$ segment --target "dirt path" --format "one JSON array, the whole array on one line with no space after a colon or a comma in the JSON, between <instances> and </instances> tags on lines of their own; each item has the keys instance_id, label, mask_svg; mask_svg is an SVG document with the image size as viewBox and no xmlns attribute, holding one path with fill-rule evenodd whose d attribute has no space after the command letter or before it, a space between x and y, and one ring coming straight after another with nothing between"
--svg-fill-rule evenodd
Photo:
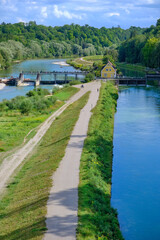
<instances>
[{"instance_id":1,"label":"dirt path","mask_svg":"<svg viewBox=\"0 0 160 240\"><path fill-rule=\"evenodd\" d=\"M91 115L91 109L96 105L99 95L99 91L96 90L100 88L100 82L95 82L88 85L88 88L91 92L88 102L84 108L82 109L78 120L72 133L70 140L66 149L65 155L60 164L59 167L54 174L52 178L53 180L53 187L51 188L50 195L47 205L47 210L46 223L48 230L44 236L44 240L76 240L76 229L78 220L77 216L78 206L78 195L79 173L79 168L81 155L83 147L84 141L87 135L88 125Z\"/></svg>"},{"instance_id":2,"label":"dirt path","mask_svg":"<svg viewBox=\"0 0 160 240\"><path fill-rule=\"evenodd\" d=\"M25 144L22 148L18 149L15 153L8 157L4 159L1 165L0 166L0 193L2 193L14 172L17 168L24 160L27 156L33 149L41 139L49 128L54 120L58 116L71 104L75 101L77 100L88 91L89 91L92 85L95 85L95 83L89 83L84 85L86 86L77 93L58 110L49 117L41 126L36 134L33 138L29 140L29 142ZM80 85L76 87L79 87L80 89Z\"/></svg>"},{"instance_id":3,"label":"dirt path","mask_svg":"<svg viewBox=\"0 0 160 240\"><path fill-rule=\"evenodd\" d=\"M80 60L88 63L92 63L93 65L93 62L85 60L82 58L80 58Z\"/></svg>"}]
</instances>

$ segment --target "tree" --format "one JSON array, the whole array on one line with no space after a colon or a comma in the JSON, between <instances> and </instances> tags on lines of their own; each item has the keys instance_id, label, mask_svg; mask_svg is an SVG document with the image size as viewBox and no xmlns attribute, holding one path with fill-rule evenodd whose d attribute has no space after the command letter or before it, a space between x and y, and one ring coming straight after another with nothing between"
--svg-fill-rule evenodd
<instances>
[{"instance_id":1,"label":"tree","mask_svg":"<svg viewBox=\"0 0 160 240\"><path fill-rule=\"evenodd\" d=\"M32 102L28 99L24 99L21 104L20 107L20 112L23 114L29 114L30 110L31 112L32 106Z\"/></svg>"}]
</instances>

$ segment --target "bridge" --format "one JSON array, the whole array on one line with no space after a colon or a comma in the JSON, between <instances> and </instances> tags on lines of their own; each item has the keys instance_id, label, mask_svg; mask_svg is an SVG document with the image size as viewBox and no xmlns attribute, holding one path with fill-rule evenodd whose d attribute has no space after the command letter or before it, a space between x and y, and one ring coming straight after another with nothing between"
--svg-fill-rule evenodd
<instances>
[{"instance_id":1,"label":"bridge","mask_svg":"<svg viewBox=\"0 0 160 240\"><path fill-rule=\"evenodd\" d=\"M16 86L21 86L25 83L33 83L35 87L41 84L62 84L67 83L73 80L74 79L69 79L70 76L73 75L75 80L77 80L79 75L81 76L85 76L90 72L80 72L76 71L72 72L73 71L60 72L56 71L50 72L46 72L42 71L38 72L32 72L30 71L26 72L22 71L22 73L20 73L18 78L12 78L5 80L4 84ZM119 77L112 79L105 79L97 78L97 80L112 81L117 85L132 86L146 86L147 84L152 82L156 80L157 82L158 80L158 84L160 87L160 74L148 74L144 77ZM45 76L43 75L48 75L53 76L53 79L49 80L42 80L42 76ZM36 76L36 79L30 79L24 77L26 76L30 76L32 75ZM59 79L58 76L64 76L64 80Z\"/></svg>"},{"instance_id":2,"label":"bridge","mask_svg":"<svg viewBox=\"0 0 160 240\"><path fill-rule=\"evenodd\" d=\"M32 71L22 71L19 75L19 77L17 78L11 78L6 80L8 81L4 82L8 85L21 86L25 83L33 83L35 87L41 84L61 84L68 83L74 79L71 79L71 76L73 76L75 80L78 80L78 76L85 76L90 72L70 71L55 71L51 72L47 71L42 71L38 72ZM51 76L51 80L42 80L42 76L45 76L43 75L48 76L46 75ZM27 76L35 76L35 79L24 78ZM57 77L62 76L65 78L63 80Z\"/></svg>"},{"instance_id":3,"label":"bridge","mask_svg":"<svg viewBox=\"0 0 160 240\"><path fill-rule=\"evenodd\" d=\"M120 76L116 78L110 79L100 79L106 81L112 81L115 85L122 86L120 85L125 86L147 86L145 85L150 84L154 82L154 81L158 81L158 85L160 86L160 74L148 74L144 77L120 77Z\"/></svg>"}]
</instances>

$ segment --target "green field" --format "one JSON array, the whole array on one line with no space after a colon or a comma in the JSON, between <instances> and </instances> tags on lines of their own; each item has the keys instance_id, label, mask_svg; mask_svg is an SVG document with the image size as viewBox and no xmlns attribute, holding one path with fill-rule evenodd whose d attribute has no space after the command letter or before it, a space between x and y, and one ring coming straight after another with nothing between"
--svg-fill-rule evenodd
<instances>
[{"instance_id":1,"label":"green field","mask_svg":"<svg viewBox=\"0 0 160 240\"><path fill-rule=\"evenodd\" d=\"M142 71L143 73L146 69L146 67L140 64L132 64L124 63L116 62L116 64L118 67L122 67L128 69L138 71Z\"/></svg>"},{"instance_id":2,"label":"green field","mask_svg":"<svg viewBox=\"0 0 160 240\"><path fill-rule=\"evenodd\" d=\"M91 62L98 61L102 61L103 57L103 55L95 55L91 56L83 57L84 60L89 61L93 61Z\"/></svg>"},{"instance_id":3,"label":"green field","mask_svg":"<svg viewBox=\"0 0 160 240\"><path fill-rule=\"evenodd\" d=\"M74 126L79 116L80 110L83 108L87 101L89 96L89 91L77 101L68 107L53 123L35 150L32 156L28 158L23 166L17 175L8 187L8 191L1 201L0 204L0 239L7 240L25 240L34 239L38 240L43 238L44 231L46 230L45 219L47 207L46 206L49 194L49 191L52 185L51 176L58 166L65 152L66 147Z\"/></svg>"},{"instance_id":4,"label":"green field","mask_svg":"<svg viewBox=\"0 0 160 240\"><path fill-rule=\"evenodd\" d=\"M113 134L114 120L114 114L116 110L116 106L118 95L118 91L112 84L108 82L107 84L103 83L100 93L100 97L97 105L94 109L89 125L88 136L84 143L84 147L81 159L80 172L79 197L78 223L77 236L77 240L122 240L123 238L120 231L118 222L117 218L117 214L116 210L112 208L110 203L111 195L111 187L112 165Z\"/></svg>"},{"instance_id":5,"label":"green field","mask_svg":"<svg viewBox=\"0 0 160 240\"><path fill-rule=\"evenodd\" d=\"M39 111L35 110L34 109L27 114L23 114L17 109L9 109L4 103L4 105L0 112L0 159L2 159L5 152L6 152L13 149L23 143L24 140L26 135L33 129L35 129L29 135L26 140L27 140L35 134L37 130L39 125L47 119L50 115L50 114L54 112L64 104L66 100L67 100L78 91L79 91L79 89L71 87L67 87L58 91L54 94L55 98L60 101L56 101L48 106L43 111ZM51 96L41 96L38 100L40 104L42 104L42 100L46 101ZM22 101L19 98L18 101ZM8 101L8 105L10 102L12 101Z\"/></svg>"}]
</instances>

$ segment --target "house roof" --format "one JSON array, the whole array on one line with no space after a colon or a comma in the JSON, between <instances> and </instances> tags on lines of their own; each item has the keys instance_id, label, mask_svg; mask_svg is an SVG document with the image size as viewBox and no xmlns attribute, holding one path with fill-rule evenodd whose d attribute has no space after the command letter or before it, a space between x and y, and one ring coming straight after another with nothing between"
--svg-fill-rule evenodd
<instances>
[{"instance_id":1,"label":"house roof","mask_svg":"<svg viewBox=\"0 0 160 240\"><path fill-rule=\"evenodd\" d=\"M109 62L115 70L117 70L115 66L108 60L108 64Z\"/></svg>"},{"instance_id":2,"label":"house roof","mask_svg":"<svg viewBox=\"0 0 160 240\"><path fill-rule=\"evenodd\" d=\"M102 69L101 71L106 67L108 63L113 67L114 70L117 71L116 67L108 60L108 62Z\"/></svg>"}]
</instances>

